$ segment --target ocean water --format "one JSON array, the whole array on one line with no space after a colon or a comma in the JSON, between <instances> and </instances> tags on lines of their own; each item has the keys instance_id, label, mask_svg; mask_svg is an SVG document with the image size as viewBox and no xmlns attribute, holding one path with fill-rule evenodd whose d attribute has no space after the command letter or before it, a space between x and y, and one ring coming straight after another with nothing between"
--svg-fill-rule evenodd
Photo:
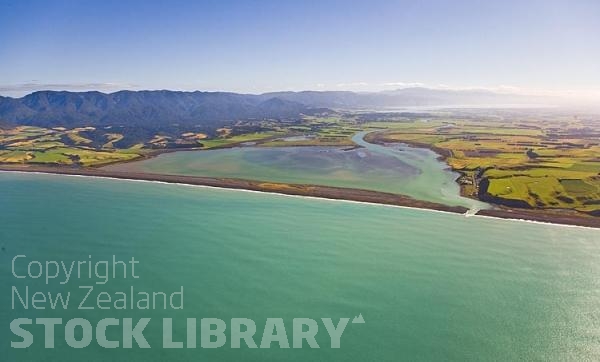
<instances>
[{"instance_id":1,"label":"ocean water","mask_svg":"<svg viewBox=\"0 0 600 362\"><path fill-rule=\"evenodd\" d=\"M47 175L0 173L0 297L1 349L3 360L120 361L206 360L297 361L402 361L504 361L508 360L581 361L600 360L600 231L596 230L449 214L430 211L166 184ZM347 324L339 349L332 349L322 323L317 338L320 349L279 349L275 343L270 349L231 348L228 343L218 349L162 349L162 318L173 318L175 340L185 341L185 318L252 318L257 324L256 344L260 344L266 318L283 318L291 345L292 318L351 318L362 313L365 324ZM136 258L138 279L111 278L105 285L96 285L94 293L128 291L131 286L140 291L171 293L184 286L185 305L182 310L77 310L76 305L86 291L78 287L92 284L100 279L74 279L63 285L53 280L15 278L10 271L13 256L27 255L17 263L17 273L27 273L27 262L101 260ZM78 350L65 345L64 328L57 327L54 349L44 349L42 325L26 326L35 336L31 348L12 349L9 342L20 340L8 327L13 318L34 318L85 318L94 323L103 318L153 318L143 333L152 349L103 349L94 342ZM73 307L41 310L11 308L11 287L43 292L71 292ZM108 327L108 339L120 339L119 327Z\"/></svg>"},{"instance_id":2,"label":"ocean water","mask_svg":"<svg viewBox=\"0 0 600 362\"><path fill-rule=\"evenodd\" d=\"M486 204L460 196L459 186L454 180L460 175L449 170L446 164L438 160L438 155L427 149L412 148L400 144L388 147L368 143L362 139L367 132L358 132L352 140L363 148L348 150L332 147L249 147L196 151L185 151L163 154L151 159L130 163L106 166L108 170L131 171L213 177L234 178L291 183L303 183L364 189L402 194L423 200L478 209L485 208Z\"/></svg>"}]
</instances>

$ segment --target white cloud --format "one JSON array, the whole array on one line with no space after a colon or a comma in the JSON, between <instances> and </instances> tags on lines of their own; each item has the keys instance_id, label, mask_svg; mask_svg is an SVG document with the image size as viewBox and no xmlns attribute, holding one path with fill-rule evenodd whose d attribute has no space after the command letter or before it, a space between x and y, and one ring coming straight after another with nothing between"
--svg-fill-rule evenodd
<instances>
[{"instance_id":1,"label":"white cloud","mask_svg":"<svg viewBox=\"0 0 600 362\"><path fill-rule=\"evenodd\" d=\"M18 84L0 84L0 93L13 96L21 96L33 92L43 90L53 90L76 91L104 91L109 92L127 89L137 89L140 87L134 84L114 83L107 82L105 83L40 83L36 81L32 81Z\"/></svg>"},{"instance_id":2,"label":"white cloud","mask_svg":"<svg viewBox=\"0 0 600 362\"><path fill-rule=\"evenodd\" d=\"M369 85L369 83L365 82L352 82L348 83L339 83L335 85L339 88L350 87L364 87Z\"/></svg>"},{"instance_id":3,"label":"white cloud","mask_svg":"<svg viewBox=\"0 0 600 362\"><path fill-rule=\"evenodd\" d=\"M386 82L388 83L384 83L380 84L381 86L386 87L409 88L412 87L421 87L425 86L425 84L418 82Z\"/></svg>"},{"instance_id":4,"label":"white cloud","mask_svg":"<svg viewBox=\"0 0 600 362\"><path fill-rule=\"evenodd\" d=\"M354 81L350 82L343 82L333 85L325 83L318 83L313 86L315 90L343 90L363 92L375 92L402 88L419 87L448 90L486 90L499 93L535 96L546 96L584 102L600 102L600 88L574 89L558 89L527 87L503 84L498 85L476 86L463 85L459 86L440 83L435 85L418 82L408 82L398 81L376 82ZM113 82L91 83L44 83L37 80L31 80L26 82L15 84L0 84L0 95L15 97L20 97L35 91L46 90L91 91L100 91L108 93L125 89L136 90L147 89L135 84ZM220 88L188 84L171 87L164 87L159 89L188 90L221 90ZM275 85L271 87L251 90L256 93L271 91L294 90L294 91L309 90L304 87L285 87Z\"/></svg>"}]
</instances>

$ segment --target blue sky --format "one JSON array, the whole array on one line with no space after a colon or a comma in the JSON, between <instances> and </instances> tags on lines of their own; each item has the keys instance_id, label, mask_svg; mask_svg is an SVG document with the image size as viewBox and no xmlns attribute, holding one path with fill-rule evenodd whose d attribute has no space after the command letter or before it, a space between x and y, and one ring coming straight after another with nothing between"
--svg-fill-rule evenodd
<instances>
[{"instance_id":1,"label":"blue sky","mask_svg":"<svg viewBox=\"0 0 600 362\"><path fill-rule=\"evenodd\" d=\"M523 91L594 92L600 88L600 0L499 1L309 1L111 1L48 1L0 0L0 95L19 95L37 89L148 89L221 90L252 93L276 90L382 90L417 84L433 87L469 88L478 87Z\"/></svg>"}]
</instances>

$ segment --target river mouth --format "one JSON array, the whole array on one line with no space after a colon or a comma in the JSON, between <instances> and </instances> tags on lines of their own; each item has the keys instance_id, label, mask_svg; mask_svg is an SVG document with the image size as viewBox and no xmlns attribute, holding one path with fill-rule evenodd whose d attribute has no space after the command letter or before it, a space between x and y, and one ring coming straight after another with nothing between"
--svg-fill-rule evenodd
<instances>
[{"instance_id":1,"label":"river mouth","mask_svg":"<svg viewBox=\"0 0 600 362\"><path fill-rule=\"evenodd\" d=\"M244 179L299 184L314 184L328 186L361 189L406 195L416 199L454 206L462 206L470 208L484 208L485 204L460 196L460 190L455 181L458 175L448 169L446 165L438 159L438 155L431 150L410 147L401 144L386 146L371 144L362 139L367 132L358 132L352 140L360 147L350 149L337 147L314 146L302 147L246 147L197 151L185 151L162 154L154 158L130 163L111 165L103 169L114 171L138 172L192 176Z\"/></svg>"}]
</instances>

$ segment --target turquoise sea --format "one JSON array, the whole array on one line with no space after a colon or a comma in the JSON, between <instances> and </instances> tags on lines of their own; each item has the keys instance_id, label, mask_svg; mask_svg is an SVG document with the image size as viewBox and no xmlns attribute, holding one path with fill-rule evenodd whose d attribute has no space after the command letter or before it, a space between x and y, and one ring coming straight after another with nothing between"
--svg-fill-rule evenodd
<instances>
[{"instance_id":1,"label":"turquoise sea","mask_svg":"<svg viewBox=\"0 0 600 362\"><path fill-rule=\"evenodd\" d=\"M121 361L206 360L379 361L505 361L509 360L582 361L600 360L600 230L474 217L393 207L166 184L48 175L0 173L0 315L2 360ZM138 259L136 271L140 279L112 279L94 289L112 294L133 288L149 292L173 292L184 286L185 304L183 310L77 310L75 305L66 309L24 310L21 306L11 309L11 287L51 293L71 291L74 304L86 293L78 287L99 281L85 277L60 285L58 280L18 279L11 274L11 259L19 254L28 256L20 261L55 261L110 260L114 254L120 260ZM217 349L162 349L162 317L173 319L176 340L185 340L185 318L249 318L256 321L258 345L267 318L283 318L291 342L291 318L351 318L362 313L366 324L347 324L339 349L331 349L322 323L317 338L320 349L279 349L275 343L271 349L231 348L228 343ZM57 326L55 348L44 349L42 325L26 326L35 336L31 347L21 350L10 348L10 341L21 340L8 328L13 318L83 318L94 322L104 318L153 318L143 333L152 349L103 349L94 342L84 349L72 349L65 344L64 328ZM108 327L108 337L117 340L121 334L117 327ZM17 263L17 273L27 273L27 263Z\"/></svg>"}]
</instances>

